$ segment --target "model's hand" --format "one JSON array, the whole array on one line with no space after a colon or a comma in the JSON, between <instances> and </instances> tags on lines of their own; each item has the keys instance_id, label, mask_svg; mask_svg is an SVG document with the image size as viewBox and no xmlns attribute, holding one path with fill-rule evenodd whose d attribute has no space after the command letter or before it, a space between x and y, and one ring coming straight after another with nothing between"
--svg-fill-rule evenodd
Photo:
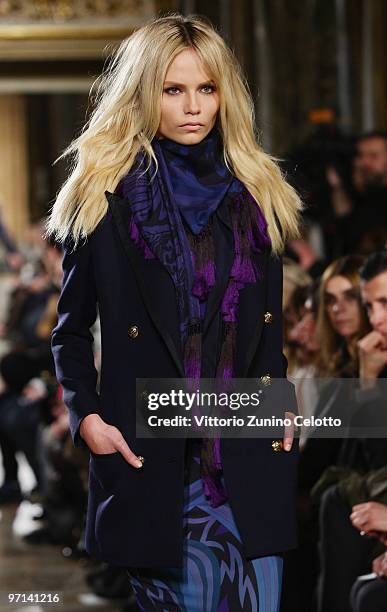
<instances>
[{"instance_id":1,"label":"model's hand","mask_svg":"<svg viewBox=\"0 0 387 612\"><path fill-rule=\"evenodd\" d=\"M378 532L387 533L387 505L376 502L368 502L352 506L352 514L350 515L350 519L354 527L369 535L374 535L374 532Z\"/></svg>"},{"instance_id":2,"label":"model's hand","mask_svg":"<svg viewBox=\"0 0 387 612\"><path fill-rule=\"evenodd\" d=\"M79 433L93 454L110 454L116 452L120 452L127 462L134 467L138 468L142 467L142 463L131 450L118 428L112 425L107 424L98 414L90 414L83 419L81 423Z\"/></svg>"},{"instance_id":3,"label":"model's hand","mask_svg":"<svg viewBox=\"0 0 387 612\"><path fill-rule=\"evenodd\" d=\"M385 552L373 560L372 568L375 573L380 577L387 577L387 553Z\"/></svg>"},{"instance_id":4,"label":"model's hand","mask_svg":"<svg viewBox=\"0 0 387 612\"><path fill-rule=\"evenodd\" d=\"M290 420L291 421L291 425L287 426L285 426L285 431L283 441L283 446L285 450L286 451L290 451L292 447L294 438L295 427L294 422L295 414L291 412L285 412L285 418Z\"/></svg>"}]
</instances>

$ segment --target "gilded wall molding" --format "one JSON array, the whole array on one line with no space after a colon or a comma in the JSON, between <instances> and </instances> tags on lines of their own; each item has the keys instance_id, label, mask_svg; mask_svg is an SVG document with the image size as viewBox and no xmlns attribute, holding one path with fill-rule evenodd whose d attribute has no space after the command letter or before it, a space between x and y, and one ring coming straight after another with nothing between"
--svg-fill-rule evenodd
<instances>
[{"instance_id":1,"label":"gilded wall molding","mask_svg":"<svg viewBox=\"0 0 387 612\"><path fill-rule=\"evenodd\" d=\"M157 6L153 0L0 0L0 59L11 61L37 59L73 59L79 49L81 57L93 59L102 58L107 43L121 40L156 14Z\"/></svg>"},{"instance_id":2,"label":"gilded wall molding","mask_svg":"<svg viewBox=\"0 0 387 612\"><path fill-rule=\"evenodd\" d=\"M154 10L153 2L146 0L0 0L0 21L7 20L9 24L25 23L29 24L46 22L46 25L78 21L97 22L108 19L124 19L129 17L145 15Z\"/></svg>"}]
</instances>

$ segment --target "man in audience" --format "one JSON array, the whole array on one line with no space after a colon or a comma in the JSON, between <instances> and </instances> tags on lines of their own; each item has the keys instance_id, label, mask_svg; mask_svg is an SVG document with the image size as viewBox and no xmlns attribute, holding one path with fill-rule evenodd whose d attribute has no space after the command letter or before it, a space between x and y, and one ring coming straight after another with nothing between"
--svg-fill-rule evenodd
<instances>
[{"instance_id":1,"label":"man in audience","mask_svg":"<svg viewBox=\"0 0 387 612\"><path fill-rule=\"evenodd\" d=\"M333 241L333 252L368 254L383 248L387 239L386 209L387 205L387 133L380 131L372 131L364 134L357 139L355 155L352 164L351 186L347 185L333 168L327 168L327 178L331 188L331 199L333 214L334 234L330 237Z\"/></svg>"},{"instance_id":2,"label":"man in audience","mask_svg":"<svg viewBox=\"0 0 387 612\"><path fill-rule=\"evenodd\" d=\"M357 141L357 153L354 161L360 178L359 185L355 195L355 209L348 228L353 237L352 248L357 251L368 253L381 248L385 243L387 232L386 212L387 206L387 134L379 130L362 135Z\"/></svg>"},{"instance_id":3,"label":"man in audience","mask_svg":"<svg viewBox=\"0 0 387 612\"><path fill-rule=\"evenodd\" d=\"M374 131L363 135L358 139L357 146L357 155L356 157L358 170L361 174L365 188L372 186L382 186L387 187L387 134L379 131Z\"/></svg>"},{"instance_id":4,"label":"man in audience","mask_svg":"<svg viewBox=\"0 0 387 612\"><path fill-rule=\"evenodd\" d=\"M375 381L382 373L386 374L387 364L387 249L369 257L366 262L361 271L362 287L362 297L367 310L368 316L373 329L370 333L360 340L358 344L359 349L360 371L360 376L362 380L362 388L373 386L372 381Z\"/></svg>"},{"instance_id":5,"label":"man in audience","mask_svg":"<svg viewBox=\"0 0 387 612\"><path fill-rule=\"evenodd\" d=\"M387 370L387 249L370 256L360 271L361 279L361 294L373 330L365 336L358 342L360 387L356 394L358 408L352 422L353 428L368 428L368 436L374 435L371 428L376 428L376 435L378 439L372 447L372 452L378 454L375 459L382 464L386 462L387 412L385 405Z\"/></svg>"}]
</instances>

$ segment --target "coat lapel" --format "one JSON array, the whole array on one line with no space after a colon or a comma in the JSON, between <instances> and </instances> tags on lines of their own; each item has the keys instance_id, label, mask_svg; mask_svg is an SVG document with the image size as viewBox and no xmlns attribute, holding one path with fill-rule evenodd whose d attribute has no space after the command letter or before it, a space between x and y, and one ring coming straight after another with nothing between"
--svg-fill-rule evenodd
<instances>
[{"instance_id":1,"label":"coat lapel","mask_svg":"<svg viewBox=\"0 0 387 612\"><path fill-rule=\"evenodd\" d=\"M158 259L146 261L130 237L129 228L128 201L113 193L105 191L105 195L110 206L115 224L125 252L137 281L145 306L156 327L163 339L180 374L184 377L183 357L180 342L177 305L173 282L168 272Z\"/></svg>"}]
</instances>

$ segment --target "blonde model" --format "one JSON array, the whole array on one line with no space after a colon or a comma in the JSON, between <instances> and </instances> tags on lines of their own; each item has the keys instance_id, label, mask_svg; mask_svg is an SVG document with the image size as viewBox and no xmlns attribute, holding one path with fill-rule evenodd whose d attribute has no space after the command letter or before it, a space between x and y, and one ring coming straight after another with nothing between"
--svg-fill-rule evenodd
<instances>
[{"instance_id":1,"label":"blonde model","mask_svg":"<svg viewBox=\"0 0 387 612\"><path fill-rule=\"evenodd\" d=\"M282 351L282 249L287 238L297 235L300 200L282 176L276 161L261 149L255 134L253 104L239 67L230 49L207 21L195 16L172 15L152 21L124 40L97 85L94 111L82 132L65 153L73 155L73 170L60 192L47 220L47 233L64 243L63 284L58 306L58 322L52 334L52 350L69 411L73 440L90 451L89 494L85 544L91 556L126 568L141 610L233 611L242 610L278 611L281 590L282 552L296 546L295 487L298 447L288 430L281 439L205 438L136 438L136 378L261 378L268 385L272 377L286 377L287 364ZM103 355L98 393L90 328L99 312Z\"/></svg>"}]
</instances>

